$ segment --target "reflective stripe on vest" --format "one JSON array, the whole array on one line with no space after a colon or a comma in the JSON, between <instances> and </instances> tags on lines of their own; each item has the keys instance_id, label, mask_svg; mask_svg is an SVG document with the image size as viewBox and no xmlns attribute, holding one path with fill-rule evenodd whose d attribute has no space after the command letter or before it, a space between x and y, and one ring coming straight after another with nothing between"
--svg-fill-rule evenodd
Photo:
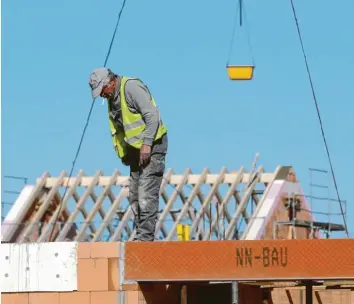
<instances>
[{"instance_id":1,"label":"reflective stripe on vest","mask_svg":"<svg viewBox=\"0 0 354 304\"><path fill-rule=\"evenodd\" d=\"M122 77L121 80L120 90L121 106L121 110L123 125L124 130L116 129L114 121L110 115L110 105L108 101L108 108L109 124L111 132L112 138L112 142L115 150L119 158L123 158L126 154L127 144L128 144L138 149L141 147L143 140L143 132L146 126L141 114L139 113L132 113L129 109L126 102L125 94L125 90L124 90L126 82L131 79L137 79L133 78ZM163 123L161 119L159 125L154 141L155 141L162 137L167 131L167 129ZM150 98L154 106L156 107L156 103L153 97Z\"/></svg>"},{"instance_id":2,"label":"reflective stripe on vest","mask_svg":"<svg viewBox=\"0 0 354 304\"><path fill-rule=\"evenodd\" d=\"M133 79L140 80L136 78L132 78L122 77L121 80L120 92L121 100L121 110L124 130L125 132L125 141L130 145L137 148L141 147L143 140L143 131L145 130L146 126L141 114L139 113L132 113L129 109L126 100L124 91L125 85L128 80ZM156 134L155 139L156 140L163 136L162 135L166 133L167 130L160 119L159 127ZM153 97L151 95L151 101L156 108L156 103Z\"/></svg>"}]
</instances>

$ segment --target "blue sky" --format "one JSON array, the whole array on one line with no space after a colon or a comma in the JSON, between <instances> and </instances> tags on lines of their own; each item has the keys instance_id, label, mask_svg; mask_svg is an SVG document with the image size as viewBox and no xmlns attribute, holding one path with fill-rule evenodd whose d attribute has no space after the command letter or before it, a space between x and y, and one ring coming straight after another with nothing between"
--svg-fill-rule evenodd
<instances>
[{"instance_id":1,"label":"blue sky","mask_svg":"<svg viewBox=\"0 0 354 304\"><path fill-rule=\"evenodd\" d=\"M309 194L309 167L329 169L316 112L289 1L245 1L247 19L256 66L254 80L247 82L233 82L228 80L225 67L228 54L237 1L190 1L141 1L127 0L126 6L108 64L118 74L139 77L148 84L158 104L169 130L169 152L167 166L181 173L189 166L194 173L200 173L205 166L216 173L225 165L231 172L243 165L249 168L255 153L260 152L260 162L267 171L274 171L277 165L293 165L305 192ZM2 175L28 176L30 184L47 169L54 176L65 170L69 173L91 102L88 80L91 70L103 64L116 20L122 1L63 0L58 2L40 0L15 2L4 0L2 7ZM299 20L338 183L341 197L349 202L348 219L352 220L354 194L352 181L354 146L353 130L354 98L354 42L352 38L354 1L342 0L336 2L295 0ZM74 173L83 168L86 174L92 174L99 168L108 176L117 168L127 175L129 169L121 166L112 149L108 126L106 105L97 100ZM249 64L249 52L243 29L238 28L231 63L238 64ZM2 179L2 191L22 188L21 182ZM15 196L2 193L4 201L13 201ZM354 224L349 223L350 235L354 234ZM323 210L327 210L327 203L323 203ZM336 197L332 186L331 196Z\"/></svg>"}]
</instances>

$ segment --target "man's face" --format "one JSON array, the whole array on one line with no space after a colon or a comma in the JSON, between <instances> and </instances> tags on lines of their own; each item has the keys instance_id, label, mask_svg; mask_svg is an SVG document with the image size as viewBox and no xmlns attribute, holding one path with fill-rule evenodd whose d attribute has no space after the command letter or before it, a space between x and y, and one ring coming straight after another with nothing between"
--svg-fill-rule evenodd
<instances>
[{"instance_id":1,"label":"man's face","mask_svg":"<svg viewBox=\"0 0 354 304\"><path fill-rule=\"evenodd\" d=\"M115 81L113 80L107 85L103 86L100 96L103 98L109 99L114 97L115 93Z\"/></svg>"}]
</instances>

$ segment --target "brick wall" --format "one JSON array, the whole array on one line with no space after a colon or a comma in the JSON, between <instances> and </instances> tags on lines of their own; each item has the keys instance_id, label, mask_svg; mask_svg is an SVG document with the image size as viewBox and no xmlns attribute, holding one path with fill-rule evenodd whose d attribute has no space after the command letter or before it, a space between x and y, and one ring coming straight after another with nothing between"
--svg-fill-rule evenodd
<instances>
[{"instance_id":1,"label":"brick wall","mask_svg":"<svg viewBox=\"0 0 354 304\"><path fill-rule=\"evenodd\" d=\"M77 287L75 291L42 292L14 292L1 294L1 303L6 304L105 304L174 304L181 303L181 284L169 284L163 283L147 284L139 284L125 282L121 285L120 278L120 251L117 243L93 242L95 243L79 243L77 249ZM205 303L213 303L217 300L218 304L230 303L231 295L231 288L229 284L212 284L208 285L189 283L187 290L187 304ZM354 291L349 289L339 290L327 290L316 287L314 291L314 304L354 304ZM304 298L305 294L304 290L293 288L277 288L270 291L269 304L290 304L305 303ZM239 284L239 303L255 304L262 303L264 292L258 287Z\"/></svg>"},{"instance_id":2,"label":"brick wall","mask_svg":"<svg viewBox=\"0 0 354 304\"><path fill-rule=\"evenodd\" d=\"M103 304L131 304L170 303L179 303L180 285L156 284L143 284L140 286L137 284L123 284L120 292L119 256L120 257L119 247L117 243L94 242L92 243L79 243L77 253L77 291L67 292L43 292L1 293L1 304Z\"/></svg>"}]
</instances>

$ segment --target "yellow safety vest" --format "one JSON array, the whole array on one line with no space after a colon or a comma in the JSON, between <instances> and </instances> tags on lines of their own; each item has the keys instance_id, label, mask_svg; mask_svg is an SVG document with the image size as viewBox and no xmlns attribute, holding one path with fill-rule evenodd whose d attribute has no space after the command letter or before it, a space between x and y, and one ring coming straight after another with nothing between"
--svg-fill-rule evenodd
<instances>
[{"instance_id":1,"label":"yellow safety vest","mask_svg":"<svg viewBox=\"0 0 354 304\"><path fill-rule=\"evenodd\" d=\"M123 124L123 130L116 127L114 122L110 115L110 104L108 101L108 108L109 124L111 132L113 145L116 152L119 158L123 158L126 154L128 145L138 149L140 149L143 142L143 138L142 136L146 126L141 114L139 113L132 113L129 109L126 100L124 90L126 82L131 79L138 79L136 78L121 77L120 92L121 112ZM155 141L161 138L167 131L166 127L160 119L159 126L155 136ZM155 107L157 107L155 101L153 97L151 97L151 101Z\"/></svg>"}]
</instances>

